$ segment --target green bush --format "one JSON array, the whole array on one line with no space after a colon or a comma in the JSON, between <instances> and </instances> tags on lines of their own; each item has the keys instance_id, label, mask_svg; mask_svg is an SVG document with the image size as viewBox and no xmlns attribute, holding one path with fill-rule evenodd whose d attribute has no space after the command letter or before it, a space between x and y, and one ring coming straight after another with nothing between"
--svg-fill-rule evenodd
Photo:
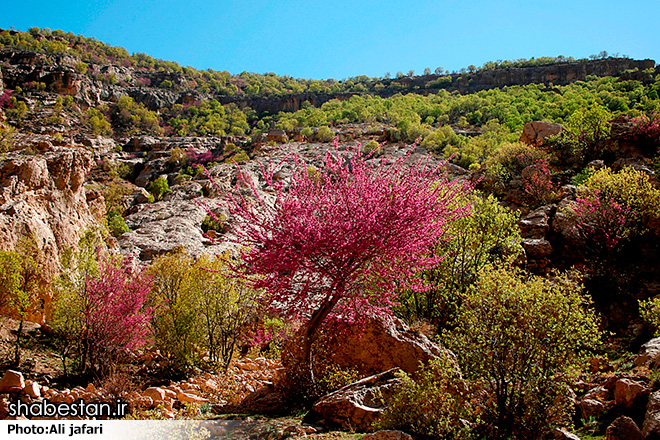
<instances>
[{"instance_id":1,"label":"green bush","mask_svg":"<svg viewBox=\"0 0 660 440\"><path fill-rule=\"evenodd\" d=\"M382 150L381 146L378 142L374 140L370 140L369 142L362 146L362 153L367 154L369 154L375 157L377 157L381 155L382 154Z\"/></svg>"},{"instance_id":2,"label":"green bush","mask_svg":"<svg viewBox=\"0 0 660 440\"><path fill-rule=\"evenodd\" d=\"M421 144L423 147L432 152L449 154L450 155L455 153L455 151L446 148L449 146L456 148L460 148L465 142L464 138L454 133L453 129L450 126L446 125L435 130L425 137Z\"/></svg>"},{"instance_id":3,"label":"green bush","mask_svg":"<svg viewBox=\"0 0 660 440\"><path fill-rule=\"evenodd\" d=\"M113 112L113 122L128 134L135 134L142 133L154 135L161 135L163 132L159 124L159 117L157 113L149 110L141 103L136 103L130 96L124 95L119 98Z\"/></svg>"},{"instance_id":4,"label":"green bush","mask_svg":"<svg viewBox=\"0 0 660 440\"><path fill-rule=\"evenodd\" d=\"M150 299L152 304L161 306L161 312L153 319L156 346L171 360L173 371L184 372L201 366L206 351L212 364L217 364L226 369L232 357L239 339L247 329L247 324L254 315L257 308L255 303L256 293L245 285L242 281L227 275L228 255L223 255L217 258L202 257L196 260L180 248L172 253L157 259L148 270L154 278L154 287Z\"/></svg>"},{"instance_id":5,"label":"green bush","mask_svg":"<svg viewBox=\"0 0 660 440\"><path fill-rule=\"evenodd\" d=\"M163 196L171 191L169 187L168 181L166 177L162 176L152 182L149 186L149 191L153 196L156 201L160 200Z\"/></svg>"},{"instance_id":6,"label":"green bush","mask_svg":"<svg viewBox=\"0 0 660 440\"><path fill-rule=\"evenodd\" d=\"M457 356L460 366L474 393L483 393L478 404L485 430L494 438L540 438L549 432L550 427L569 423L574 405L570 402L568 384L586 361L600 339L597 317L581 293L582 287L570 278L574 274L556 275L551 279L525 275L520 269L504 268L483 270L475 286L465 294L455 322L455 328L443 335L443 341Z\"/></svg>"},{"instance_id":7,"label":"green bush","mask_svg":"<svg viewBox=\"0 0 660 440\"><path fill-rule=\"evenodd\" d=\"M225 223L226 219L222 214L216 214L217 220L212 218L210 215L206 215L201 225L201 229L205 232L209 230L213 230L217 232L223 233L227 227Z\"/></svg>"},{"instance_id":8,"label":"green bush","mask_svg":"<svg viewBox=\"0 0 660 440\"><path fill-rule=\"evenodd\" d=\"M660 191L655 187L646 173L627 166L614 173L610 168L605 167L594 172L585 182L585 186L591 190L599 192L599 197L606 203L614 201L624 206L630 207L640 221L645 216L658 217L660 213Z\"/></svg>"},{"instance_id":9,"label":"green bush","mask_svg":"<svg viewBox=\"0 0 660 440\"><path fill-rule=\"evenodd\" d=\"M333 139L334 135L334 134L330 128L326 126L322 126L317 129L316 135L316 139L320 142L329 142Z\"/></svg>"},{"instance_id":10,"label":"green bush","mask_svg":"<svg viewBox=\"0 0 660 440\"><path fill-rule=\"evenodd\" d=\"M382 416L375 424L375 429L396 429L427 438L446 439L465 439L470 437L469 421L473 421L476 415L472 403L469 398L468 389L456 365L448 357L444 356L430 361L428 365L424 366L415 380L403 371L398 375L402 382L396 390Z\"/></svg>"},{"instance_id":11,"label":"green bush","mask_svg":"<svg viewBox=\"0 0 660 440\"><path fill-rule=\"evenodd\" d=\"M640 314L643 319L652 327L654 331L656 336L660 336L660 298L656 297L645 300L639 302L640 308Z\"/></svg>"},{"instance_id":12,"label":"green bush","mask_svg":"<svg viewBox=\"0 0 660 440\"><path fill-rule=\"evenodd\" d=\"M502 144L502 146L485 163L487 175L492 176L505 181L515 176L520 175L523 169L535 163L546 156L545 152L521 142L507 143Z\"/></svg>"},{"instance_id":13,"label":"green bush","mask_svg":"<svg viewBox=\"0 0 660 440\"><path fill-rule=\"evenodd\" d=\"M92 133L96 135L111 136L113 132L110 123L103 112L96 108L89 108L86 113L86 120L88 125L92 131Z\"/></svg>"},{"instance_id":14,"label":"green bush","mask_svg":"<svg viewBox=\"0 0 660 440\"><path fill-rule=\"evenodd\" d=\"M127 225L122 215L118 211L113 209L107 212L107 222L109 231L112 236L117 237L126 232L130 232L130 228Z\"/></svg>"}]
</instances>

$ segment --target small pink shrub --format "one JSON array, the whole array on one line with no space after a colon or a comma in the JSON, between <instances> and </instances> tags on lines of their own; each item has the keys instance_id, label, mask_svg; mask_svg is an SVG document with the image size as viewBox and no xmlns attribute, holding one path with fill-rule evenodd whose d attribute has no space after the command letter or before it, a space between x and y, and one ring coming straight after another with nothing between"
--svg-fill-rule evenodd
<instances>
[{"instance_id":1,"label":"small pink shrub","mask_svg":"<svg viewBox=\"0 0 660 440\"><path fill-rule=\"evenodd\" d=\"M636 215L629 207L622 205L611 199L606 201L601 195L600 191L596 190L592 198L578 198L574 210L577 220L574 232L586 240L587 247L598 252L610 253L621 243L630 237L632 224Z\"/></svg>"}]
</instances>

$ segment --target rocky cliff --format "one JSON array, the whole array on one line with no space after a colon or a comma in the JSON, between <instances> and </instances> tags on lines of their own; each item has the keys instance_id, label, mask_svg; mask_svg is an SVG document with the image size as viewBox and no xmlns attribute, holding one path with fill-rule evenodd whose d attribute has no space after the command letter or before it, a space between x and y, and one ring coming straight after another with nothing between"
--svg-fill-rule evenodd
<instances>
[{"instance_id":1,"label":"rocky cliff","mask_svg":"<svg viewBox=\"0 0 660 440\"><path fill-rule=\"evenodd\" d=\"M305 101L317 107L332 99L345 100L362 92L318 93L307 92L276 95L249 95L241 92L231 95L204 93L189 88L181 72L145 71L137 68L111 65L92 65L95 74L82 73L76 69L79 58L66 55L53 55L22 51L12 48L2 48L0 52L0 76L7 89L42 83L48 91L74 96L80 102L92 107L104 101L114 101L123 96L130 96L155 111L176 104L183 104L215 98L222 104L236 103L241 107L249 107L261 114L300 110ZM439 83L440 75L428 75L379 80L372 83L369 93L386 97L399 93L433 94L443 89L468 93L487 89L529 84L564 85L586 79L588 75L624 77L632 75L638 80L652 80L653 76L647 69L655 69L655 74L660 73L653 60L636 60L624 58L608 58L598 60L569 63L558 63L542 66L488 70L443 76L446 81ZM176 86L172 89L156 87L166 81Z\"/></svg>"},{"instance_id":2,"label":"rocky cliff","mask_svg":"<svg viewBox=\"0 0 660 440\"><path fill-rule=\"evenodd\" d=\"M33 135L19 137L16 143L25 148L7 154L0 163L0 245L4 250L12 249L22 237L33 236L42 250L46 259L45 270L47 279L55 274L59 268L60 256L64 250L76 248L80 233L87 228L98 223L105 214L104 199L99 191L86 190L84 186L86 176L93 164L93 154L81 146L65 147L54 146L47 140Z\"/></svg>"}]
</instances>

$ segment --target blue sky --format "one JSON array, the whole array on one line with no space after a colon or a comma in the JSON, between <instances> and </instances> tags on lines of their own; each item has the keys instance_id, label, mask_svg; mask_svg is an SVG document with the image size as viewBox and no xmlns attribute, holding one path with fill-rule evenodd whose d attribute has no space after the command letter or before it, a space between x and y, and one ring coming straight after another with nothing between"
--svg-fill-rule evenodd
<instances>
[{"instance_id":1,"label":"blue sky","mask_svg":"<svg viewBox=\"0 0 660 440\"><path fill-rule=\"evenodd\" d=\"M184 1L105 0L60 2L25 0L5 0L0 10L0 28L26 30L32 26L62 30L95 38L109 44L200 69L229 70L232 74L246 71L259 73L272 72L297 78L340 79L359 75L380 76L413 70L421 74L424 69L441 66L451 71L473 64L479 66L488 61L562 55L580 58L604 51L660 61L660 1L563 0L445 1L345 1L291 1L253 0L245 2L188 0Z\"/></svg>"}]
</instances>

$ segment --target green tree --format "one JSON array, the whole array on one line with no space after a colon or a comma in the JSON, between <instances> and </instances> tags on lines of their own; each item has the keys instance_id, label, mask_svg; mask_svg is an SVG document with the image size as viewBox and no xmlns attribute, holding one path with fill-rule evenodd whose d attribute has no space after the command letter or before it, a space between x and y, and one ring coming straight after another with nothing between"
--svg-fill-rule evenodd
<instances>
[{"instance_id":1,"label":"green tree","mask_svg":"<svg viewBox=\"0 0 660 440\"><path fill-rule=\"evenodd\" d=\"M448 234L450 239L438 245L437 254L446 256L436 268L424 272L421 277L429 288L422 292L406 291L399 298L400 305L398 312L409 321L423 320L431 323L438 329L445 327L452 321L462 297L475 282L480 271L488 264L498 266L512 262L522 251L520 234L517 214L505 207L501 206L495 197L477 194L469 197L464 203L471 203L470 215L455 220L449 225Z\"/></svg>"},{"instance_id":2,"label":"green tree","mask_svg":"<svg viewBox=\"0 0 660 440\"><path fill-rule=\"evenodd\" d=\"M182 249L177 249L172 253L157 259L148 270L154 276L154 287L151 297L152 305L162 304L161 309L153 321L156 332L156 345L170 360L175 371L188 371L200 365L207 351L210 361L219 364L226 369L233 355L236 344L245 330L248 319L253 316L256 309L256 293L239 280L228 276L228 255L217 258L202 257L196 260Z\"/></svg>"},{"instance_id":3,"label":"green tree","mask_svg":"<svg viewBox=\"0 0 660 440\"><path fill-rule=\"evenodd\" d=\"M19 241L15 251L0 251L0 305L5 305L18 317L19 323L15 341L13 365L18 368L21 358L21 340L25 318L30 310L34 307L37 299L42 290L43 278L43 270L41 266L43 262L43 255L34 237L30 236Z\"/></svg>"},{"instance_id":4,"label":"green tree","mask_svg":"<svg viewBox=\"0 0 660 440\"><path fill-rule=\"evenodd\" d=\"M235 348L240 337L244 334L248 321L256 316L257 305L255 301L257 293L241 280L230 275L228 267L229 255L225 254L213 259L204 256L198 260L191 269L196 282L191 286L197 299L197 305L203 324L207 350L212 363L217 363L226 371L233 356Z\"/></svg>"},{"instance_id":5,"label":"green tree","mask_svg":"<svg viewBox=\"0 0 660 440\"><path fill-rule=\"evenodd\" d=\"M456 353L461 369L470 382L473 393L485 393L478 406L490 437L504 439L511 437L525 439L542 437L552 425L569 423L572 406L568 398L568 383L586 360L599 339L598 321L587 300L581 294L581 286L571 279L572 274L556 274L552 280L523 274L520 270L504 267L483 270L475 286L465 294L455 322L455 328L442 337L446 345Z\"/></svg>"},{"instance_id":6,"label":"green tree","mask_svg":"<svg viewBox=\"0 0 660 440\"><path fill-rule=\"evenodd\" d=\"M173 252L157 259L149 268L149 273L153 275L154 288L151 294L150 301L153 306L162 304L162 308L152 321L155 331L155 344L170 361L174 370L185 371L190 369L199 364L201 357L201 347L204 341L202 324L196 309L194 294L188 287L192 284L190 269L194 262L193 258L180 248Z\"/></svg>"}]
</instances>

